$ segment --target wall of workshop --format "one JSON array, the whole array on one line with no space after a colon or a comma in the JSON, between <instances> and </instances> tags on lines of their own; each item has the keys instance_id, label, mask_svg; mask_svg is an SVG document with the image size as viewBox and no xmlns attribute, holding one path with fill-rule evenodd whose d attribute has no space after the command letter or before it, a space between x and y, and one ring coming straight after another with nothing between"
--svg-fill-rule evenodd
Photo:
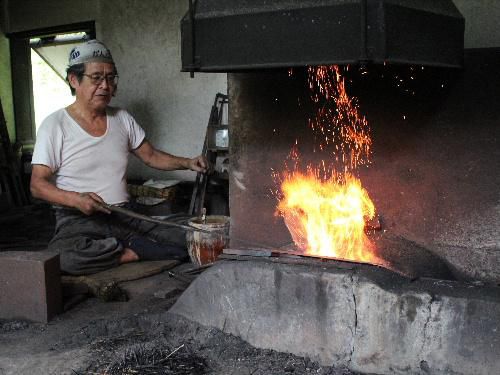
<instances>
[{"instance_id":1,"label":"wall of workshop","mask_svg":"<svg viewBox=\"0 0 500 375\"><path fill-rule=\"evenodd\" d=\"M200 152L209 111L215 92L226 92L226 75L216 74L198 74L191 80L188 74L180 72L180 38L179 21L187 9L187 0L151 0L145 1L121 0L74 0L70 2L63 0L15 0L0 0L3 9L8 9L7 32L25 31L59 25L95 20L98 37L108 44L114 54L121 77L119 91L113 104L128 108L146 130L149 138L156 146L175 154L191 156ZM496 0L453 0L466 19L465 48L500 47L500 30L496 26L500 13L500 3ZM133 178L160 177L191 178L192 174L185 172L166 173L149 170L132 160L129 176ZM6 66L2 61L2 70Z\"/></svg>"},{"instance_id":2,"label":"wall of workshop","mask_svg":"<svg viewBox=\"0 0 500 375\"><path fill-rule=\"evenodd\" d=\"M181 73L180 40L180 21L187 10L188 2L183 0L168 1L160 0L138 1L128 0L101 1L101 15L114 14L101 24L101 36L111 49L118 68L120 77L119 90L114 103L129 110L146 131L148 140L158 148L180 156L195 156L201 153L207 122L216 92L226 93L227 87L226 74L196 74L193 79L186 73ZM193 178L193 172L175 172L167 173L148 169L147 173L158 178ZM146 167L132 157L129 176L138 176L144 173Z\"/></svg>"},{"instance_id":3,"label":"wall of workshop","mask_svg":"<svg viewBox=\"0 0 500 375\"><path fill-rule=\"evenodd\" d=\"M453 0L454 3L465 18L465 48L487 48L500 47L500 28L498 28L498 20L500 17L500 1L496 0Z\"/></svg>"},{"instance_id":4,"label":"wall of workshop","mask_svg":"<svg viewBox=\"0 0 500 375\"><path fill-rule=\"evenodd\" d=\"M197 156L201 151L211 106L216 93L228 91L226 74L197 74L192 80L187 73L181 73L180 42L180 21L188 8L188 0L150 0L146 1L124 0L81 0L77 1L49 0L41 2L37 0L16 0L16 5L10 2L9 11L10 32L22 31L80 22L95 20L97 37L103 41L111 50L120 75L119 89L111 104L128 109L146 131L147 137L156 147L171 153L182 156ZM186 171L162 172L146 167L132 157L129 170L129 178L194 179L194 173Z\"/></svg>"},{"instance_id":5,"label":"wall of workshop","mask_svg":"<svg viewBox=\"0 0 500 375\"><path fill-rule=\"evenodd\" d=\"M99 0L74 0L70 1L60 0L46 0L42 1L36 0L1 0L7 4L9 30L4 31L12 33L40 29L50 27L95 20L99 10Z\"/></svg>"},{"instance_id":6,"label":"wall of workshop","mask_svg":"<svg viewBox=\"0 0 500 375\"><path fill-rule=\"evenodd\" d=\"M15 138L15 119L14 114L12 90L11 67L10 60L9 41L1 31L0 34L0 97L9 135L11 142L14 142Z\"/></svg>"}]
</instances>

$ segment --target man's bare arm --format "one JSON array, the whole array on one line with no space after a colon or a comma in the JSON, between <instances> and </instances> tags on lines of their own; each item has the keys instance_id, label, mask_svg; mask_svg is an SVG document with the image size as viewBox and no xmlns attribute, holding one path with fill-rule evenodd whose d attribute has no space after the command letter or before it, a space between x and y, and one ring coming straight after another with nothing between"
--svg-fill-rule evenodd
<instances>
[{"instance_id":1,"label":"man's bare arm","mask_svg":"<svg viewBox=\"0 0 500 375\"><path fill-rule=\"evenodd\" d=\"M132 152L147 165L154 168L162 170L172 170L189 169L198 172L206 172L208 167L207 162L202 156L191 158L178 157L156 149L146 140L136 149Z\"/></svg>"},{"instance_id":2,"label":"man's bare arm","mask_svg":"<svg viewBox=\"0 0 500 375\"><path fill-rule=\"evenodd\" d=\"M56 187L51 181L53 174L50 168L44 165L35 164L37 165L33 165L30 185L30 189L33 197L44 200L50 203L77 209L86 214L89 215L97 211L108 213L111 213L100 204L105 203L100 196L93 192L81 193L63 190Z\"/></svg>"}]
</instances>

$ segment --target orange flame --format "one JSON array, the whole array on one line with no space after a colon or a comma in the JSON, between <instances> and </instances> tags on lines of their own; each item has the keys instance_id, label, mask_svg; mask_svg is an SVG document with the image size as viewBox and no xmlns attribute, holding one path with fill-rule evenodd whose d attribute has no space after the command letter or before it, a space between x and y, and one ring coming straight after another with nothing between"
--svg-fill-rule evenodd
<instances>
[{"instance_id":1,"label":"orange flame","mask_svg":"<svg viewBox=\"0 0 500 375\"><path fill-rule=\"evenodd\" d=\"M306 254L329 256L342 259L376 262L371 252L372 246L364 231L365 220L373 218L375 214L375 208L365 189L363 189L359 180L349 175L345 175L345 182L339 183L335 178L322 182L312 174L306 175L297 173L285 180L282 185L283 199L279 202L278 209L282 214L296 246Z\"/></svg>"},{"instance_id":2,"label":"orange flame","mask_svg":"<svg viewBox=\"0 0 500 375\"><path fill-rule=\"evenodd\" d=\"M365 220L371 220L375 215L375 207L361 183L353 174L359 166L369 164L371 143L370 130L366 119L359 115L356 101L347 95L344 81L337 66L319 66L308 68L308 80L312 101L318 105L315 117L309 120L309 125L318 141L319 151L327 156L317 165L307 164L306 173L299 172L299 155L297 147L293 147L285 166L285 171L280 174L274 173L275 181L280 184L277 212L282 216L296 246L306 254L332 257L349 260L377 263L374 247L364 232Z\"/></svg>"}]
</instances>

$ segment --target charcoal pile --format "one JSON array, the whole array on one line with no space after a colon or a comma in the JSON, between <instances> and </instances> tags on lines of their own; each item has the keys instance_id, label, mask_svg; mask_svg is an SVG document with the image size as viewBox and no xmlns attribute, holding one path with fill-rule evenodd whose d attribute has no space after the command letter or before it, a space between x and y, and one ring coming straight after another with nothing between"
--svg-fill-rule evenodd
<instances>
[{"instance_id":1,"label":"charcoal pile","mask_svg":"<svg viewBox=\"0 0 500 375\"><path fill-rule=\"evenodd\" d=\"M134 329L107 337L101 337L91 343L88 348L92 362L77 370L73 369L73 375L130 375L134 374L149 375L192 374L190 375L207 374L221 375L232 374L277 375L355 375L345 368L325 367L310 359L268 349L259 349L254 347L235 336L224 333L214 328L203 327L178 316L168 314L156 325Z\"/></svg>"},{"instance_id":2,"label":"charcoal pile","mask_svg":"<svg viewBox=\"0 0 500 375\"><path fill-rule=\"evenodd\" d=\"M207 365L204 359L194 354L187 346L183 344L176 348L162 347L154 346L146 344L139 344L127 348L121 358L115 360L108 364L102 364L95 369L95 373L105 375L148 374L168 375L172 374L179 375L201 375L207 373Z\"/></svg>"}]
</instances>

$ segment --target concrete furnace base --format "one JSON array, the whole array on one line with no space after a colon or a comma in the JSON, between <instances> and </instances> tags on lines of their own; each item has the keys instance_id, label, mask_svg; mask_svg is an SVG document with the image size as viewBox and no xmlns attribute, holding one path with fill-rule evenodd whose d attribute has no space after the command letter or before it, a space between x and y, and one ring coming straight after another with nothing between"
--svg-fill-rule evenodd
<instances>
[{"instance_id":1,"label":"concrete furnace base","mask_svg":"<svg viewBox=\"0 0 500 375\"><path fill-rule=\"evenodd\" d=\"M172 308L172 312L207 326L212 326L240 337L256 347L273 349L309 357L325 365L346 366L352 370L367 373L392 374L500 374L500 288L429 279L412 282L380 268L350 264L337 266L332 263L319 262L312 265L286 264L267 261L222 261L198 277Z\"/></svg>"}]
</instances>

